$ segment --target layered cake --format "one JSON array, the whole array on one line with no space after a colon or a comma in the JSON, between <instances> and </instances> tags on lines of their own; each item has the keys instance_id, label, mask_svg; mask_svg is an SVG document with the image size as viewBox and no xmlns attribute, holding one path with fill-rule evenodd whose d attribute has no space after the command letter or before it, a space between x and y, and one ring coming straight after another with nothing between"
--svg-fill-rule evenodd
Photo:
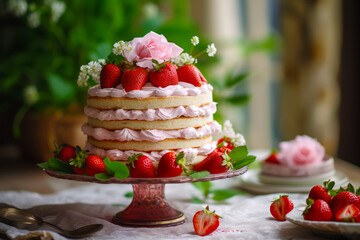
<instances>
[{"instance_id":1,"label":"layered cake","mask_svg":"<svg viewBox=\"0 0 360 240\"><path fill-rule=\"evenodd\" d=\"M84 111L88 118L88 122L82 126L82 130L87 137L86 150L102 158L108 157L113 160L126 162L132 155L140 153L145 155L152 159L155 166L163 155L170 151L178 153L183 151L186 161L186 165L190 167L202 160L216 148L216 143L212 140L212 135L221 132L221 126L213 119L213 115L216 111L216 104L212 99L212 92L213 88L193 64L196 60L188 54L182 53L182 49L172 43L167 42L164 36L151 32L142 38L136 38L129 42L122 41L115 43L112 56L107 60L100 60L96 62L91 62L81 68L78 83L85 86L90 77L99 84L89 88L87 96L87 104ZM210 56L216 49L210 47L207 51Z\"/></svg>"},{"instance_id":2,"label":"layered cake","mask_svg":"<svg viewBox=\"0 0 360 240\"><path fill-rule=\"evenodd\" d=\"M335 173L333 158L325 154L325 148L316 140L308 136L297 136L294 140L279 143L279 151L272 153L266 160L262 162L261 168L260 181L267 183L279 183L288 184L292 182L288 180L292 178L300 181L309 182L313 181L317 182L330 179Z\"/></svg>"}]
</instances>

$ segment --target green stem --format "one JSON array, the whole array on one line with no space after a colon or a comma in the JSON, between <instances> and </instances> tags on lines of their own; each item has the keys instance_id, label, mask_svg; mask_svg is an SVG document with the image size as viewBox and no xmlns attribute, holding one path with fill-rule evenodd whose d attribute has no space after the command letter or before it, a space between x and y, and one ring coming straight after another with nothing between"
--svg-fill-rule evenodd
<instances>
[{"instance_id":1,"label":"green stem","mask_svg":"<svg viewBox=\"0 0 360 240\"><path fill-rule=\"evenodd\" d=\"M207 51L205 50L202 51L195 56L193 57L196 58L198 57Z\"/></svg>"},{"instance_id":2,"label":"green stem","mask_svg":"<svg viewBox=\"0 0 360 240\"><path fill-rule=\"evenodd\" d=\"M25 115L28 111L30 107L31 106L26 104L22 106L16 114L14 118L13 127L13 134L15 138L19 138L21 134L20 129L20 124L23 119Z\"/></svg>"}]
</instances>

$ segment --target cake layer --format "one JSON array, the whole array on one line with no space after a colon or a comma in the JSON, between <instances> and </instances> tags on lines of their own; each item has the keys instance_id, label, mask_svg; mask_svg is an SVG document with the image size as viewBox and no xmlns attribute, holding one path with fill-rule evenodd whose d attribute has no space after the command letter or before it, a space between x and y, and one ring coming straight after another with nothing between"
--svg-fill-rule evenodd
<instances>
[{"instance_id":1,"label":"cake layer","mask_svg":"<svg viewBox=\"0 0 360 240\"><path fill-rule=\"evenodd\" d=\"M175 130L159 130L155 129L143 130L135 130L127 128L122 129L113 131L102 128L96 128L92 127L88 124L85 124L81 127L84 134L92 137L98 140L102 140L121 141L119 142L128 141L142 141L157 142L162 141L166 139L187 139L200 138L211 135L211 134L215 134L221 131L221 125L215 121L213 121L208 124L197 128L191 127Z\"/></svg>"},{"instance_id":2,"label":"cake layer","mask_svg":"<svg viewBox=\"0 0 360 240\"><path fill-rule=\"evenodd\" d=\"M183 96L161 97L153 97L140 99L124 98L98 97L94 97L88 94L87 100L87 104L92 107L100 109L133 109L137 110L142 109L172 108L172 107L185 106L195 105L196 106L201 106L207 104L212 103L212 93L208 92L200 95L190 96Z\"/></svg>"},{"instance_id":3,"label":"cake layer","mask_svg":"<svg viewBox=\"0 0 360 240\"><path fill-rule=\"evenodd\" d=\"M213 115L204 117L184 118L179 118L167 120L149 121L136 120L106 121L101 121L97 119L89 117L88 120L88 124L93 127L104 128L110 130L115 130L119 129L128 128L136 130L145 130L149 129L168 130L185 128L192 127L200 127L208 124L213 121Z\"/></svg>"},{"instance_id":4,"label":"cake layer","mask_svg":"<svg viewBox=\"0 0 360 240\"><path fill-rule=\"evenodd\" d=\"M85 148L87 150L92 154L94 154L103 158L108 157L112 160L120 160L125 161L130 157L135 154L143 154L147 156L154 161L158 161L164 154L170 151L170 150L154 151L148 152L130 150L124 151L116 149L104 149L95 147L91 143L87 142ZM183 152L185 158L189 164L193 164L193 159L195 156L202 155L206 156L212 152L216 147L216 143L214 140L213 142L205 144L197 148L175 149L171 150L177 153Z\"/></svg>"},{"instance_id":5,"label":"cake layer","mask_svg":"<svg viewBox=\"0 0 360 240\"><path fill-rule=\"evenodd\" d=\"M186 139L168 139L161 141L157 142L137 141L124 141L124 142L104 140L105 141L97 140L88 136L88 142L94 146L98 148L107 149L130 150L139 151L155 151L168 150L177 149L194 148L199 147L205 144L212 142L212 136L210 135L205 137L200 138Z\"/></svg>"},{"instance_id":6,"label":"cake layer","mask_svg":"<svg viewBox=\"0 0 360 240\"><path fill-rule=\"evenodd\" d=\"M106 110L94 108L89 106L85 106L84 112L87 116L98 119L103 121L122 120L142 120L146 121L167 120L182 117L193 117L210 116L216 112L216 103L212 102L212 103L200 106L191 105L189 106L180 106L173 108L163 108L140 110L111 109Z\"/></svg>"}]
</instances>

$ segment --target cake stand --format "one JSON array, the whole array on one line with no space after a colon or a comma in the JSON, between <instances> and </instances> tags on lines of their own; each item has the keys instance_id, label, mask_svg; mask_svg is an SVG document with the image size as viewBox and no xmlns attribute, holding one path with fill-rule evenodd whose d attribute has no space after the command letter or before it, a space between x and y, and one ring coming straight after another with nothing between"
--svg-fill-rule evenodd
<instances>
[{"instance_id":1,"label":"cake stand","mask_svg":"<svg viewBox=\"0 0 360 240\"><path fill-rule=\"evenodd\" d=\"M178 225L185 222L186 218L182 212L173 208L167 203L164 192L165 184L185 183L210 181L234 177L242 174L247 171L247 167L236 170L233 170L219 174L212 174L202 178L194 179L187 176L182 176L167 178L132 178L130 177L123 179L112 178L107 181L101 181L94 178L96 177L71 174L63 174L48 170L43 170L50 176L58 178L78 181L89 182L104 184L108 184L112 183L119 184L132 184L133 190L133 198L131 204L126 209L115 214L115 215L112 219L112 223L123 226L134 227L165 227Z\"/></svg>"}]
</instances>

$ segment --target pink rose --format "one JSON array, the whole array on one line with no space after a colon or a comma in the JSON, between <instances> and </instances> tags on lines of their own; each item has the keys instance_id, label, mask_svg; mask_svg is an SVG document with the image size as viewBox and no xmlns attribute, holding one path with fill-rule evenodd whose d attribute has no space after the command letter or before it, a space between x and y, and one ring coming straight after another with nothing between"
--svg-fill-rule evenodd
<instances>
[{"instance_id":1,"label":"pink rose","mask_svg":"<svg viewBox=\"0 0 360 240\"><path fill-rule=\"evenodd\" d=\"M280 150L277 155L279 162L282 164L290 166L297 165L314 164L318 163L322 161L325 155L325 150L323 146L318 142L314 139L308 136L297 136L294 140L286 142L282 142L279 144Z\"/></svg>"},{"instance_id":2,"label":"pink rose","mask_svg":"<svg viewBox=\"0 0 360 240\"><path fill-rule=\"evenodd\" d=\"M136 61L136 65L140 67L152 69L153 67L152 59L156 59L160 63L167 61L171 58L178 56L184 50L176 45L177 44L167 42L167 39L163 36L151 31L151 32L147 34L142 38L134 38L130 43L132 50L124 53L125 59L130 62Z\"/></svg>"}]
</instances>

